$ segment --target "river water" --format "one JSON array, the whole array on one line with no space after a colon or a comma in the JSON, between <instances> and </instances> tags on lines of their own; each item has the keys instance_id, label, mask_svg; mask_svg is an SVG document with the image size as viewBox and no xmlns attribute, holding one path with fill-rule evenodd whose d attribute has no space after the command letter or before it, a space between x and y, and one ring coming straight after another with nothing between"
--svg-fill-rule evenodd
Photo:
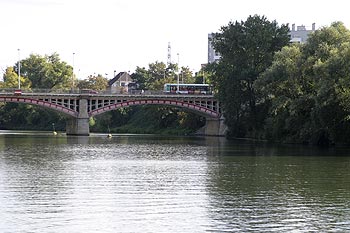
<instances>
[{"instance_id":1,"label":"river water","mask_svg":"<svg viewBox=\"0 0 350 233\"><path fill-rule=\"evenodd\" d=\"M228 141L223 138L177 137L169 137L146 135L115 135L111 138L96 134L89 137L70 137L42 132L24 132L0 131L0 232L71 232L183 232L346 232L350 231L350 150L346 148L321 148L301 146L280 146L244 141Z\"/></svg>"}]
</instances>

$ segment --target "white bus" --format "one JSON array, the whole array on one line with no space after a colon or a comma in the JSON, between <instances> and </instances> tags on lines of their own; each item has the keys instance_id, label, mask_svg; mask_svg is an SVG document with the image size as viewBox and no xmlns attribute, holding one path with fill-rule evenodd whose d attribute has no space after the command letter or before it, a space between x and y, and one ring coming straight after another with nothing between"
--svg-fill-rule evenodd
<instances>
[{"instance_id":1,"label":"white bus","mask_svg":"<svg viewBox=\"0 0 350 233\"><path fill-rule=\"evenodd\" d=\"M208 84L181 84L171 83L168 83L164 84L164 91L165 93L184 94L212 94L212 86Z\"/></svg>"}]
</instances>

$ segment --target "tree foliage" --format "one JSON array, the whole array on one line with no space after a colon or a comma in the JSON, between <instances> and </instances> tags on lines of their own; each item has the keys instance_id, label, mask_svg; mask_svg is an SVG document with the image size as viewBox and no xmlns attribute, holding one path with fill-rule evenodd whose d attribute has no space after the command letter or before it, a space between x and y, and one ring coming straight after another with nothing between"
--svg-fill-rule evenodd
<instances>
[{"instance_id":1,"label":"tree foliage","mask_svg":"<svg viewBox=\"0 0 350 233\"><path fill-rule=\"evenodd\" d=\"M275 52L278 51L289 42L289 29L287 25L283 25L279 27L276 21L269 22L265 17L255 16L249 16L245 22L230 22L227 26L223 26L220 33L214 34L213 43L215 50L220 53L221 57L219 63L211 65L212 77L213 81L218 91L218 98L222 102L227 125L229 128L229 135L237 137L254 136L261 125L265 108L256 104L259 100L253 85L258 76L270 66Z\"/></svg>"},{"instance_id":2,"label":"tree foliage","mask_svg":"<svg viewBox=\"0 0 350 233\"><path fill-rule=\"evenodd\" d=\"M28 58L21 61L21 73L25 77L29 79L31 83L31 88L54 89L65 89L72 88L74 81L73 72L73 68L65 62L60 60L59 56L56 52L52 54L43 56L32 54Z\"/></svg>"},{"instance_id":3,"label":"tree foliage","mask_svg":"<svg viewBox=\"0 0 350 233\"><path fill-rule=\"evenodd\" d=\"M18 88L18 73L16 73L14 67L7 67L7 68L3 76L3 79L4 81L0 83L1 88ZM20 85L22 89L28 89L31 85L31 83L29 79L25 77L21 76L20 77Z\"/></svg>"},{"instance_id":4,"label":"tree foliage","mask_svg":"<svg viewBox=\"0 0 350 233\"><path fill-rule=\"evenodd\" d=\"M90 75L88 78L83 80L79 80L78 83L77 87L80 89L89 89L101 91L106 89L108 85L108 79L99 74L100 75L94 76Z\"/></svg>"},{"instance_id":5,"label":"tree foliage","mask_svg":"<svg viewBox=\"0 0 350 233\"><path fill-rule=\"evenodd\" d=\"M270 102L270 109L265 125L267 134L266 137L273 140L319 144L346 143L350 142L348 135L350 132L350 103L350 69L350 33L341 22L335 22L329 27L325 27L310 35L308 41L302 45L295 45L283 48L280 52L276 53L272 66L264 72L256 83L256 89L260 90L265 98L266 102Z\"/></svg>"},{"instance_id":6,"label":"tree foliage","mask_svg":"<svg viewBox=\"0 0 350 233\"><path fill-rule=\"evenodd\" d=\"M20 62L20 72L21 89L31 89L35 88L54 89L63 89L71 87L72 81L72 67L63 62L61 62L58 54L55 53L49 56L43 56L31 54L29 58L25 59ZM64 116L52 110L36 106L13 103L7 103L0 106L0 124L2 129L51 129L53 124L55 124L57 130L63 130L65 126L65 120ZM12 67L8 67L3 77L2 88L18 88L18 63Z\"/></svg>"},{"instance_id":7,"label":"tree foliage","mask_svg":"<svg viewBox=\"0 0 350 233\"><path fill-rule=\"evenodd\" d=\"M179 80L180 83L193 83L194 79L193 74L188 67L181 67L180 71L177 64L169 64L168 66L162 62L156 62L154 63L150 63L148 69L139 67L137 67L135 73L132 74L132 77L138 85L140 89L151 90L155 90L162 91L165 83L175 83Z\"/></svg>"}]
</instances>

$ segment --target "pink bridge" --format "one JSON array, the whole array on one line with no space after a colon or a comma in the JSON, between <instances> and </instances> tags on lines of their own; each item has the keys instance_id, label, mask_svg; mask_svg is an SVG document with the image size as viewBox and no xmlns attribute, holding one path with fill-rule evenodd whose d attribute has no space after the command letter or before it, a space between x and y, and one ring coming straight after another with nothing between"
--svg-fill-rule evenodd
<instances>
[{"instance_id":1,"label":"pink bridge","mask_svg":"<svg viewBox=\"0 0 350 233\"><path fill-rule=\"evenodd\" d=\"M116 109L137 105L165 105L177 107L204 116L207 120L207 125L212 121L218 121L222 122L222 116L219 101L212 95L186 95L146 94L87 94L42 92L38 93L22 91L21 93L9 92L0 92L0 102L13 102L36 105L52 109L67 115L67 134L78 135L89 135L88 118ZM214 132L205 132L205 129L203 134L210 135L221 135L220 133Z\"/></svg>"}]
</instances>

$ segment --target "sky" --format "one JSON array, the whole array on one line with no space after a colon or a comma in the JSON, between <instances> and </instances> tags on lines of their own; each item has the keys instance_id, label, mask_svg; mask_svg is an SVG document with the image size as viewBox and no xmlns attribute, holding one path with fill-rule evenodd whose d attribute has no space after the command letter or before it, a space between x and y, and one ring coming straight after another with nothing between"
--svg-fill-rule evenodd
<instances>
[{"instance_id":1,"label":"sky","mask_svg":"<svg viewBox=\"0 0 350 233\"><path fill-rule=\"evenodd\" d=\"M242 1L230 0L101 0L0 0L0 76L8 66L12 66L20 59L27 59L30 54L49 55L55 52L59 54L61 59L74 67L74 72L79 79L85 79L90 75L101 74L109 79L113 78L114 70L118 73L123 71L134 72L137 66L147 68L149 64L157 61L166 63L168 54L168 44L171 44L171 59L173 63L178 63L182 66L188 67L194 72L198 71L203 63L207 63L208 33L219 32L221 27L227 25L232 21L244 21L251 15L265 16L270 21L276 20L279 25L285 24L305 25L307 29L311 29L312 23L316 23L316 29L325 26L330 26L331 22L340 21L350 30L350 16L344 0L327 1L323 0L296 0L292 1L274 0L246 0Z\"/></svg>"}]
</instances>

